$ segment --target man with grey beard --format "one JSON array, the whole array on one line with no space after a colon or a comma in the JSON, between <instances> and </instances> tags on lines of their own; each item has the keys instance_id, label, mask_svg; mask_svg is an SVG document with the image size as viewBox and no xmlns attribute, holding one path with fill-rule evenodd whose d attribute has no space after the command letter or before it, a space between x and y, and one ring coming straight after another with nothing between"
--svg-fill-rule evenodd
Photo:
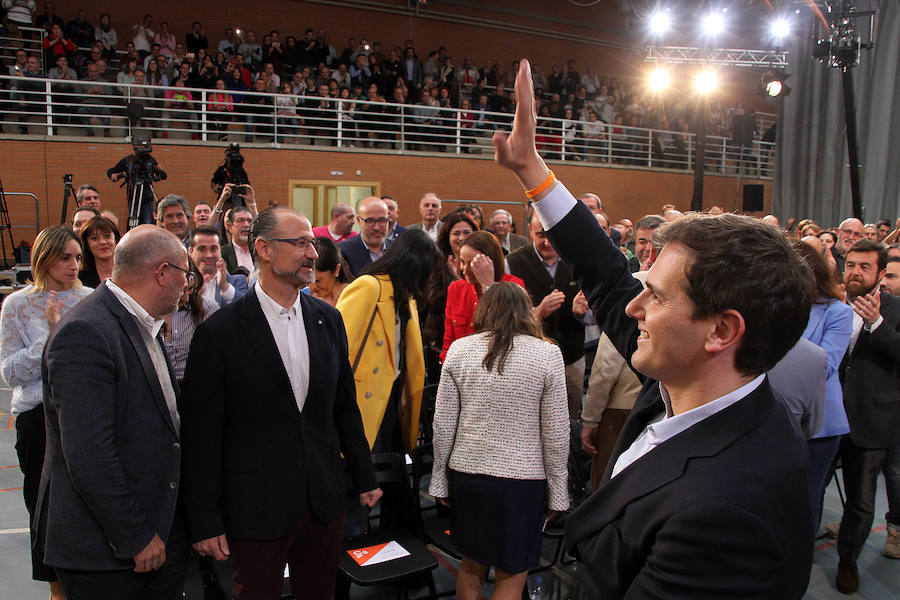
<instances>
[{"instance_id":1,"label":"man with grey beard","mask_svg":"<svg viewBox=\"0 0 900 600\"><path fill-rule=\"evenodd\" d=\"M248 239L259 281L249 293L216 312L198 328L192 342L185 375L183 423L184 439L184 499L189 538L198 554L224 560L231 556L234 568L234 598L280 598L285 564L289 564L292 593L297 597L328 600L332 595L342 538L346 498L344 462L363 505L373 506L380 497L357 403L344 326L338 311L299 290L315 280L316 242L308 218L289 207L273 207L254 218Z\"/></svg>"}]
</instances>

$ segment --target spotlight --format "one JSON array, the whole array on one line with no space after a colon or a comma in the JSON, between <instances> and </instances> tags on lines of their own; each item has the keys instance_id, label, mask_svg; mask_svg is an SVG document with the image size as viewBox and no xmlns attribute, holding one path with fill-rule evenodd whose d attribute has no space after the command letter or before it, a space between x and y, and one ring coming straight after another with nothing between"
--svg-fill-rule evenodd
<instances>
[{"instance_id":1,"label":"spotlight","mask_svg":"<svg viewBox=\"0 0 900 600\"><path fill-rule=\"evenodd\" d=\"M655 35L660 35L664 33L670 28L671 22L669 11L667 10L657 10L650 18L650 29Z\"/></svg>"},{"instance_id":2,"label":"spotlight","mask_svg":"<svg viewBox=\"0 0 900 600\"><path fill-rule=\"evenodd\" d=\"M717 86L718 82L716 74L712 71L702 71L695 77L695 90L701 94L707 95L714 91Z\"/></svg>"},{"instance_id":3,"label":"spotlight","mask_svg":"<svg viewBox=\"0 0 900 600\"><path fill-rule=\"evenodd\" d=\"M721 33L724 29L724 19L721 13L715 12L707 15L703 20L702 24L704 33L709 36L715 36Z\"/></svg>"},{"instance_id":4,"label":"spotlight","mask_svg":"<svg viewBox=\"0 0 900 600\"><path fill-rule=\"evenodd\" d=\"M791 34L791 23L786 19L782 17L772 22L770 30L772 37L776 39L782 39Z\"/></svg>"},{"instance_id":5,"label":"spotlight","mask_svg":"<svg viewBox=\"0 0 900 600\"><path fill-rule=\"evenodd\" d=\"M784 82L791 76L781 71L776 71L770 70L763 74L760 81L760 93L764 96L771 98L783 97L790 94L791 88Z\"/></svg>"},{"instance_id":6,"label":"spotlight","mask_svg":"<svg viewBox=\"0 0 900 600\"><path fill-rule=\"evenodd\" d=\"M649 74L649 85L651 90L659 92L666 89L670 83L670 76L668 71L662 68L658 68Z\"/></svg>"}]
</instances>

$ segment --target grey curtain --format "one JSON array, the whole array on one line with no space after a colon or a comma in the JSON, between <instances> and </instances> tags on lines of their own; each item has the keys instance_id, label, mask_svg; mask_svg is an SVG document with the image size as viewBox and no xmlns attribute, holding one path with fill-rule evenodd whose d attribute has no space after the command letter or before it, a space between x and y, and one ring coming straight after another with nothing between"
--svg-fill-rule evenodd
<instances>
[{"instance_id":1,"label":"grey curtain","mask_svg":"<svg viewBox=\"0 0 900 600\"><path fill-rule=\"evenodd\" d=\"M811 58L814 42L812 36L813 16L803 8L805 29L800 29L790 50L791 95L783 99L777 135L777 161L773 200L773 212L780 217L812 218L823 226L837 225L842 219L852 216L848 155L840 71ZM893 221L900 213L900 0L857 0L856 10L877 10L875 49L861 51L861 66L851 70L856 100L861 193L865 222L874 222L884 217ZM866 27L860 23L856 30L861 31Z\"/></svg>"}]
</instances>

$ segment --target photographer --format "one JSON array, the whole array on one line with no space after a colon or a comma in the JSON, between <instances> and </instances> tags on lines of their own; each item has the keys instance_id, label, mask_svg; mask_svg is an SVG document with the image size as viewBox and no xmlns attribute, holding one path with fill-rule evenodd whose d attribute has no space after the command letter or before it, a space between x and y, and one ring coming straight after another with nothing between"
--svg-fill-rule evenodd
<instances>
[{"instance_id":1,"label":"photographer","mask_svg":"<svg viewBox=\"0 0 900 600\"><path fill-rule=\"evenodd\" d=\"M139 224L154 224L155 197L152 186L153 182L166 179L167 175L159 166L157 162L152 156L152 148L148 139L135 139L133 147L133 154L122 158L118 163L107 171L108 178L114 182L125 179L127 186L127 199L129 215L137 215ZM135 199L135 190L139 185L142 189L141 197ZM132 206L134 201L140 202L139 210Z\"/></svg>"},{"instance_id":2,"label":"photographer","mask_svg":"<svg viewBox=\"0 0 900 600\"><path fill-rule=\"evenodd\" d=\"M246 172L243 166L244 162L244 158L240 151L240 145L236 143L231 143L225 151L225 157L222 164L216 169L212 177L210 185L217 196L221 196L224 190L225 184L244 185L249 186L250 182ZM243 204L243 202L239 197L233 200L233 204Z\"/></svg>"},{"instance_id":3,"label":"photographer","mask_svg":"<svg viewBox=\"0 0 900 600\"><path fill-rule=\"evenodd\" d=\"M226 212L234 205L247 207L254 218L258 215L258 212L254 189L249 185L239 185L230 183L226 183L223 188L207 224L210 227L217 227L222 215Z\"/></svg>"}]
</instances>

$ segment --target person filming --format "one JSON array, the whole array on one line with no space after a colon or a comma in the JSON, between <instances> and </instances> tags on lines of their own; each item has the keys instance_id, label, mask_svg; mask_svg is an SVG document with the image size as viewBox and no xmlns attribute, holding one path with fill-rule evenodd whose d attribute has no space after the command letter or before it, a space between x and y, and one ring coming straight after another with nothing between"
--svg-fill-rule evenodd
<instances>
[{"instance_id":1,"label":"person filming","mask_svg":"<svg viewBox=\"0 0 900 600\"><path fill-rule=\"evenodd\" d=\"M128 230L140 224L153 224L156 198L153 188L153 182L167 179L167 174L159 166L158 162L152 156L152 149L149 139L145 138L143 140L135 139L132 155L124 157L106 172L108 177L113 183L124 179L127 186L127 199L129 214Z\"/></svg>"}]
</instances>

